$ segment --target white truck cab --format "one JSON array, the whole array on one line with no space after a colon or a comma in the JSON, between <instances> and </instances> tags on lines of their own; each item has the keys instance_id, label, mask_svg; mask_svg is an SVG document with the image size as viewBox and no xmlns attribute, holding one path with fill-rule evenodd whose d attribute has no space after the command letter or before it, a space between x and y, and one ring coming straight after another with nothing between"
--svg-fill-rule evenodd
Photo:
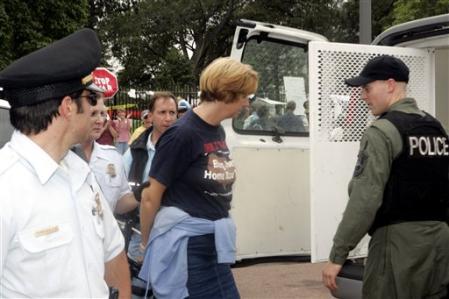
<instances>
[{"instance_id":1,"label":"white truck cab","mask_svg":"<svg viewBox=\"0 0 449 299\"><path fill-rule=\"evenodd\" d=\"M0 99L0 148L2 148L6 142L10 140L13 130L13 128L10 123L9 112L10 106L8 102L4 100Z\"/></svg>"},{"instance_id":2,"label":"white truck cab","mask_svg":"<svg viewBox=\"0 0 449 299\"><path fill-rule=\"evenodd\" d=\"M224 123L228 142L237 170L238 179L235 185L231 212L237 224L237 259L272 256L293 255L310 255L313 262L327 260L332 243L332 239L347 202L347 185L353 173L360 139L365 129L374 119L365 103L360 100L361 89L345 86L344 79L357 75L369 59L382 54L388 54L401 58L411 69L408 95L415 98L422 109L436 116L449 128L449 14L395 26L381 34L374 42L384 46L335 43L329 42L322 36L301 30L253 21L243 20L236 29L231 57L253 66L260 76L259 87L249 115L241 115ZM283 126L279 120L286 110L289 102L295 102L293 114L303 124L299 129ZM362 257L366 255L368 239L364 239L352 253L350 257ZM266 118L257 125L250 125L253 120Z\"/></svg>"}]
</instances>

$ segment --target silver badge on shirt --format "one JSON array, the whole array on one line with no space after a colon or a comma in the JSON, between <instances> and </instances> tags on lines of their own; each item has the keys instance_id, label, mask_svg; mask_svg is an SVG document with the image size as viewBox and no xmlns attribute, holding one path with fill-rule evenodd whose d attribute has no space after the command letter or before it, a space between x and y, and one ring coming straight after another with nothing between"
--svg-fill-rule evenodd
<instances>
[{"instance_id":1,"label":"silver badge on shirt","mask_svg":"<svg viewBox=\"0 0 449 299\"><path fill-rule=\"evenodd\" d=\"M114 164L110 163L107 165L106 172L109 176L113 178L116 177L117 173L116 175L116 169Z\"/></svg>"}]
</instances>

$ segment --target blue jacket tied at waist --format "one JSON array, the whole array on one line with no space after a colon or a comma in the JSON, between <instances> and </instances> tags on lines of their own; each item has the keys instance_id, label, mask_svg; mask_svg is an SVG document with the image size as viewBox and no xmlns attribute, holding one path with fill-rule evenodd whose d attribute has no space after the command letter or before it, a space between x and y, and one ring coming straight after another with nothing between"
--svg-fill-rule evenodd
<instances>
[{"instance_id":1,"label":"blue jacket tied at waist","mask_svg":"<svg viewBox=\"0 0 449 299\"><path fill-rule=\"evenodd\" d=\"M172 207L163 207L157 214L150 236L139 278L145 280L152 289L155 296L159 299L174 299L185 298L189 296L188 291L186 286L188 277L187 260L187 248L189 236L190 237L214 233L218 263L234 263L236 250L235 244L236 236L236 228L232 218L224 218L214 221L193 217L178 208Z\"/></svg>"}]
</instances>

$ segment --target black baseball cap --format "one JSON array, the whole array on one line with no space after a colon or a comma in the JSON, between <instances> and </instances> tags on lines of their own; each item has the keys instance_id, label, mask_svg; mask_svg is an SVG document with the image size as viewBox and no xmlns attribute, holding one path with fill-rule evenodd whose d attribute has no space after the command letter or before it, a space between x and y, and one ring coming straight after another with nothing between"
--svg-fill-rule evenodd
<instances>
[{"instance_id":1,"label":"black baseball cap","mask_svg":"<svg viewBox=\"0 0 449 299\"><path fill-rule=\"evenodd\" d=\"M369 61L358 76L344 80L347 85L355 87L364 85L377 80L384 80L393 79L399 82L404 82L408 83L409 79L409 69L402 60L392 56L388 55L384 55L373 58Z\"/></svg>"},{"instance_id":2,"label":"black baseball cap","mask_svg":"<svg viewBox=\"0 0 449 299\"><path fill-rule=\"evenodd\" d=\"M84 89L90 90L94 92L105 92L93 83L92 71L99 65L101 56L101 46L98 37L94 31L88 28L79 30L72 34L45 47L35 51L15 61L0 72L0 87L2 87L5 99L9 102L12 107L28 106L43 102L53 98L65 96L77 91Z\"/></svg>"}]
</instances>

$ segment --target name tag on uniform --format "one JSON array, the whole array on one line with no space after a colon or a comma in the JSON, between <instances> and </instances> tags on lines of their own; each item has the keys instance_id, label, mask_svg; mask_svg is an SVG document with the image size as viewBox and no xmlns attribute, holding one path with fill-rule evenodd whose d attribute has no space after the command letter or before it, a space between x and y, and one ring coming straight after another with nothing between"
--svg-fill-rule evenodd
<instances>
[{"instance_id":1,"label":"name tag on uniform","mask_svg":"<svg viewBox=\"0 0 449 299\"><path fill-rule=\"evenodd\" d=\"M40 237L52 234L53 233L55 233L59 231L59 227L57 226L54 226L46 228L34 232L34 236L36 237Z\"/></svg>"}]
</instances>

